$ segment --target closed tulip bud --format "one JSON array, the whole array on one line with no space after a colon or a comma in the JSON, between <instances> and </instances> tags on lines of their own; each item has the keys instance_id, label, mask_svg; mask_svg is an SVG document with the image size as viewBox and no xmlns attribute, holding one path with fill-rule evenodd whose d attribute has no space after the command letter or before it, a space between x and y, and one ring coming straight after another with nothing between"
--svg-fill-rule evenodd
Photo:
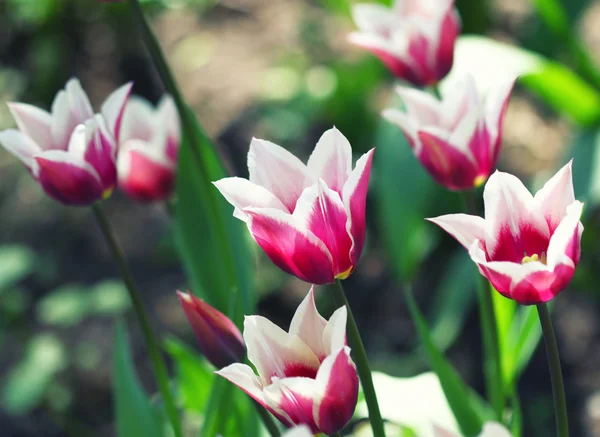
<instances>
[{"instance_id":1,"label":"closed tulip bud","mask_svg":"<svg viewBox=\"0 0 600 437\"><path fill-rule=\"evenodd\" d=\"M351 274L359 260L364 244L366 228L366 198L374 149L363 155L352 170L352 151L349 142L337 129L333 128L324 133L318 142L306 165L285 149L268 141L253 139L248 156L249 180L235 177L222 179L214 183L223 195L234 207L234 216L245 222L253 238L279 268L307 282L318 284L332 283L336 279L345 279Z\"/></svg>"},{"instance_id":2,"label":"closed tulip bud","mask_svg":"<svg viewBox=\"0 0 600 437\"><path fill-rule=\"evenodd\" d=\"M514 83L514 78L492 88L484 98L476 89L474 79L469 75L459 82L440 100L424 91L399 87L398 92L405 106L405 112L394 109L383 110L383 117L400 128L417 158L435 181L449 190L468 190L483 184L495 169L501 147L502 131L504 118Z\"/></svg>"},{"instance_id":3,"label":"closed tulip bud","mask_svg":"<svg viewBox=\"0 0 600 437\"><path fill-rule=\"evenodd\" d=\"M229 318L219 311L202 300L188 293L178 292L179 299L182 306L197 338L201 350L205 357L216 367L220 369L233 363L239 362L244 360L246 349L242 335L236 326Z\"/></svg>"},{"instance_id":4,"label":"closed tulip bud","mask_svg":"<svg viewBox=\"0 0 600 437\"><path fill-rule=\"evenodd\" d=\"M118 171L119 186L129 196L139 201L148 202L163 200L171 194L174 184L178 153L180 142L180 122L174 102L170 96L164 96L155 110L144 98L132 97L126 106L121 133L119 138Z\"/></svg>"},{"instance_id":5,"label":"closed tulip bud","mask_svg":"<svg viewBox=\"0 0 600 437\"><path fill-rule=\"evenodd\" d=\"M248 358L258 371L258 375L246 364L236 363L216 372L238 386L287 426L308 425L313 433L334 434L343 428L352 417L358 398L358 378L355 365L350 356L350 350L346 345L346 324L347 314L345 306L337 309L328 321L319 314L315 305L313 288L298 308L291 322L289 332L284 331L264 317L247 315L244 325L244 337L248 350Z\"/></svg>"},{"instance_id":6,"label":"closed tulip bud","mask_svg":"<svg viewBox=\"0 0 600 437\"><path fill-rule=\"evenodd\" d=\"M110 195L117 182L116 164L117 138L119 134L124 109L132 84L126 84L111 94L102 105L100 114L94 114L91 104L77 79L71 79L55 98L50 113L34 106L22 103L10 103L9 108L19 129L10 129L0 132L0 144L24 163L31 174L49 196L67 205L89 205Z\"/></svg>"},{"instance_id":7,"label":"closed tulip bud","mask_svg":"<svg viewBox=\"0 0 600 437\"><path fill-rule=\"evenodd\" d=\"M583 226L580 220L584 205L575 199L572 180L571 161L555 174L533 197L518 178L510 174L497 171L491 176L484 189L485 218L463 214L452 214L430 219L450 234L469 251L470 258L477 264L480 271L502 295L525 305L544 303L552 299L569 285L580 258L580 245Z\"/></svg>"},{"instance_id":8,"label":"closed tulip bud","mask_svg":"<svg viewBox=\"0 0 600 437\"><path fill-rule=\"evenodd\" d=\"M460 19L454 5L454 0L396 0L391 8L376 3L362 4L355 4L352 9L352 16L360 31L350 34L349 41L370 51L382 61L395 76L419 87L434 85L444 77L452 68L455 41L460 31Z\"/></svg>"}]
</instances>

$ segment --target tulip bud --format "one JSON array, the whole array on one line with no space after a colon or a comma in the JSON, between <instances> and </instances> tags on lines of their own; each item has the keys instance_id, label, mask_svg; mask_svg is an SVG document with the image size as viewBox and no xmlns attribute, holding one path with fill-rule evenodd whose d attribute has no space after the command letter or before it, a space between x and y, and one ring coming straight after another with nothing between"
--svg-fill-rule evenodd
<instances>
[{"instance_id":1,"label":"tulip bud","mask_svg":"<svg viewBox=\"0 0 600 437\"><path fill-rule=\"evenodd\" d=\"M188 293L178 292L180 302L193 329L199 343L201 351L208 360L216 367L220 369L233 363L243 361L246 353L246 348L241 334L237 327L229 318L219 311L202 300Z\"/></svg>"},{"instance_id":2,"label":"tulip bud","mask_svg":"<svg viewBox=\"0 0 600 437\"><path fill-rule=\"evenodd\" d=\"M455 40L460 32L460 19L454 5L454 0L396 0L391 8L378 4L355 4L352 9L352 16L359 30L349 36L350 42L370 51L382 61L395 76L419 87L435 85L439 81L449 72L452 66Z\"/></svg>"},{"instance_id":3,"label":"tulip bud","mask_svg":"<svg viewBox=\"0 0 600 437\"><path fill-rule=\"evenodd\" d=\"M49 196L67 205L89 205L110 195L117 182L116 163L117 138L119 134L122 116L132 85L126 84L115 91L104 101L99 114L95 114L88 98L77 79L71 79L56 96L52 105L51 113L25 103L10 103L9 108L19 129L10 129L0 132L0 143L11 153L21 160L34 178Z\"/></svg>"}]
</instances>

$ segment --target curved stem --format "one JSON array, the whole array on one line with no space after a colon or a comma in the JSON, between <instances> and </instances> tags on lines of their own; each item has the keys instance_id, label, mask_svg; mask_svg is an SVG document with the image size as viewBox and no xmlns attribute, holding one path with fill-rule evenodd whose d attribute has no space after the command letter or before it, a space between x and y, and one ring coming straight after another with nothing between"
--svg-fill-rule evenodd
<instances>
[{"instance_id":1,"label":"curved stem","mask_svg":"<svg viewBox=\"0 0 600 437\"><path fill-rule=\"evenodd\" d=\"M486 384L486 390L487 398L491 404L496 414L496 418L501 421L503 416L504 404L503 384L499 343L494 306L488 281L477 271L477 292L478 296L480 320L483 338L484 354L484 369ZM462 192L461 196L465 206L465 210L470 214L475 215L479 215L476 203L471 192Z\"/></svg>"},{"instance_id":2,"label":"curved stem","mask_svg":"<svg viewBox=\"0 0 600 437\"><path fill-rule=\"evenodd\" d=\"M169 380L166 365L159 349L158 343L150 326L147 314L141 296L125 260L124 254L121 247L107 218L99 204L93 204L92 209L113 257L117 265L120 274L124 282L129 293L130 298L147 346L159 390L165 404L167 415L172 425L175 436L179 437L183 436L179 419L179 415L173 398L169 388Z\"/></svg>"},{"instance_id":3,"label":"curved stem","mask_svg":"<svg viewBox=\"0 0 600 437\"><path fill-rule=\"evenodd\" d=\"M384 426L378 403L366 352L357 326L351 309L345 295L341 281L337 279L332 287L334 299L337 305L346 305L348 316L347 334L349 343L353 353L355 362L367 405L371 425L374 437L385 437Z\"/></svg>"},{"instance_id":4,"label":"curved stem","mask_svg":"<svg viewBox=\"0 0 600 437\"><path fill-rule=\"evenodd\" d=\"M273 418L269 412L262 406L255 401L252 401L255 406L258 413L265 427L271 436L272 437L280 437L281 434Z\"/></svg>"},{"instance_id":5,"label":"curved stem","mask_svg":"<svg viewBox=\"0 0 600 437\"><path fill-rule=\"evenodd\" d=\"M536 305L538 312L542 328L550 372L555 411L557 432L557 437L569 437L567 406L562 373L558 349L550 314L546 303Z\"/></svg>"}]
</instances>

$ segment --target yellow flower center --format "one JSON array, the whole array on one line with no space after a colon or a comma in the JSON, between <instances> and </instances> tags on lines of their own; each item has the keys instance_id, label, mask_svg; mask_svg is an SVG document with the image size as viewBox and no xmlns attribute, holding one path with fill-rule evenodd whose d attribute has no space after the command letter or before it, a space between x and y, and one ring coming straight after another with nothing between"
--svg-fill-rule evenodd
<instances>
[{"instance_id":1,"label":"yellow flower center","mask_svg":"<svg viewBox=\"0 0 600 437\"><path fill-rule=\"evenodd\" d=\"M474 188L476 188L484 184L487 179L487 177L483 175L480 175L474 178L473 183Z\"/></svg>"},{"instance_id":2,"label":"yellow flower center","mask_svg":"<svg viewBox=\"0 0 600 437\"><path fill-rule=\"evenodd\" d=\"M343 272L342 272L335 276L335 279L338 279L343 280L349 277L353 270L353 267L350 267L349 269Z\"/></svg>"},{"instance_id":3,"label":"yellow flower center","mask_svg":"<svg viewBox=\"0 0 600 437\"><path fill-rule=\"evenodd\" d=\"M102 196L102 200L105 200L109 198L112 194L114 190L114 187L111 187L104 191Z\"/></svg>"},{"instance_id":4,"label":"yellow flower center","mask_svg":"<svg viewBox=\"0 0 600 437\"><path fill-rule=\"evenodd\" d=\"M545 252L542 252L541 257L541 259L538 254L534 254L528 257L526 253L523 255L525 255L522 260L522 264L530 263L531 262L538 261L545 265L547 261Z\"/></svg>"}]
</instances>

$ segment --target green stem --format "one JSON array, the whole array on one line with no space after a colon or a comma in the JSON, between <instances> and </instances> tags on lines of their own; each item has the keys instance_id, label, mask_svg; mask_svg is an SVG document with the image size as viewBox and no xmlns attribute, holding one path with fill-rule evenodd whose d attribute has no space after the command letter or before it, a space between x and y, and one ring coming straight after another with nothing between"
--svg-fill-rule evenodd
<instances>
[{"instance_id":1,"label":"green stem","mask_svg":"<svg viewBox=\"0 0 600 437\"><path fill-rule=\"evenodd\" d=\"M550 315L547 304L543 303L537 305L538 312L542 328L550 372L555 411L557 432L557 437L569 437L567 406L562 373L558 349L555 335Z\"/></svg>"},{"instance_id":2,"label":"green stem","mask_svg":"<svg viewBox=\"0 0 600 437\"><path fill-rule=\"evenodd\" d=\"M332 287L334 300L338 306L345 305L347 309L348 319L347 331L348 341L352 350L366 401L374 437L385 437L384 426L383 420L381 415L373 382L370 368L365 348L363 343L351 309L345 295L341 281L337 279Z\"/></svg>"},{"instance_id":3,"label":"green stem","mask_svg":"<svg viewBox=\"0 0 600 437\"><path fill-rule=\"evenodd\" d=\"M341 437L341 433L339 432L335 432L337 433L331 434L331 437Z\"/></svg>"},{"instance_id":4,"label":"green stem","mask_svg":"<svg viewBox=\"0 0 600 437\"><path fill-rule=\"evenodd\" d=\"M486 394L496 414L496 418L501 421L503 417L504 403L503 386L500 351L494 306L488 281L477 271L477 289L480 319L483 339L484 351L484 364L486 384ZM479 215L476 203L471 192L463 192L461 196L467 212L474 215Z\"/></svg>"},{"instance_id":5,"label":"green stem","mask_svg":"<svg viewBox=\"0 0 600 437\"><path fill-rule=\"evenodd\" d=\"M265 408L255 401L252 401L261 419L267 430L272 437L280 437L281 434L272 416Z\"/></svg>"},{"instance_id":6,"label":"green stem","mask_svg":"<svg viewBox=\"0 0 600 437\"><path fill-rule=\"evenodd\" d=\"M100 204L93 204L92 209L124 282L129 293L131 301L145 340L153 367L155 377L165 405L167 414L172 425L175 437L183 437L179 419L179 415L173 398L169 388L169 381L167 368L159 349L157 341L151 328L141 295L136 285L132 275L127 265L123 251L105 214Z\"/></svg>"}]
</instances>

